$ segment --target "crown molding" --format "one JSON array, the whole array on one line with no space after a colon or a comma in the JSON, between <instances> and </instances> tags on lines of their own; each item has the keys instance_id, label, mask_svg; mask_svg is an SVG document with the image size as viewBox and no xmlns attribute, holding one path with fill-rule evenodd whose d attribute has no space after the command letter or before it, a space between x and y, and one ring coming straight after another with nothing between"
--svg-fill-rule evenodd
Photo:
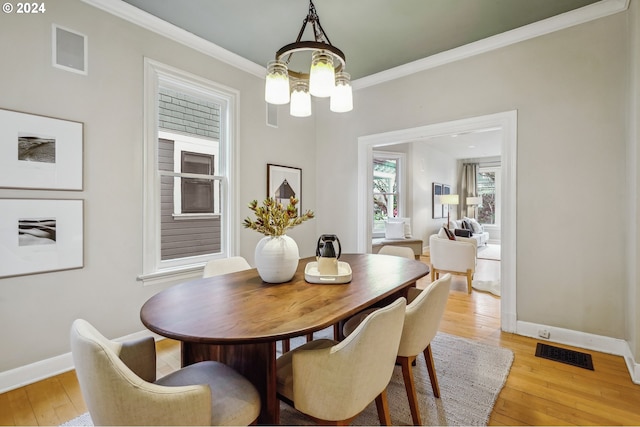
<instances>
[{"instance_id":1,"label":"crown molding","mask_svg":"<svg viewBox=\"0 0 640 427\"><path fill-rule=\"evenodd\" d=\"M602 0L596 3L512 30L418 60L352 81L352 86L354 90L365 88L393 80L426 70L471 57L530 39L621 12L628 8L630 0Z\"/></svg>"},{"instance_id":2,"label":"crown molding","mask_svg":"<svg viewBox=\"0 0 640 427\"><path fill-rule=\"evenodd\" d=\"M266 68L193 34L120 0L81 0L85 3L95 7L169 39L175 41L246 72L261 78L265 76Z\"/></svg>"},{"instance_id":3,"label":"crown molding","mask_svg":"<svg viewBox=\"0 0 640 427\"><path fill-rule=\"evenodd\" d=\"M596 3L484 39L374 74L352 81L352 88L356 90L383 83L426 70L471 57L543 35L601 18L627 10L630 0L602 0ZM171 24L120 0L82 0L83 2L189 47L255 76L262 78L266 72L266 68Z\"/></svg>"}]
</instances>

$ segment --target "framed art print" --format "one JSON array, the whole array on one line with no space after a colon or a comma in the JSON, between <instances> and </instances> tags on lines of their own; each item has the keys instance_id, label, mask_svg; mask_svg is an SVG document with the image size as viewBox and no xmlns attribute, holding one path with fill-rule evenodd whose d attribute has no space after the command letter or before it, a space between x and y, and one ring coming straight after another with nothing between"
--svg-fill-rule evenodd
<instances>
[{"instance_id":1,"label":"framed art print","mask_svg":"<svg viewBox=\"0 0 640 427\"><path fill-rule=\"evenodd\" d=\"M83 127L82 123L0 109L0 187L15 188L65 190L82 190L83 186Z\"/></svg>"},{"instance_id":2,"label":"framed art print","mask_svg":"<svg viewBox=\"0 0 640 427\"><path fill-rule=\"evenodd\" d=\"M449 205L447 204L443 204L442 207L442 218L447 218L449 214ZM442 195L449 195L451 191L451 187L448 185L442 184Z\"/></svg>"},{"instance_id":3,"label":"framed art print","mask_svg":"<svg viewBox=\"0 0 640 427\"><path fill-rule=\"evenodd\" d=\"M19 199L0 199L0 278L78 268L83 268L83 200Z\"/></svg>"},{"instance_id":4,"label":"framed art print","mask_svg":"<svg viewBox=\"0 0 640 427\"><path fill-rule=\"evenodd\" d=\"M267 164L267 197L271 197L286 206L289 204L290 197L294 197L299 200L297 207L299 216L302 212L301 208L302 204L301 195L301 168L290 167L272 164Z\"/></svg>"},{"instance_id":5,"label":"framed art print","mask_svg":"<svg viewBox=\"0 0 640 427\"><path fill-rule=\"evenodd\" d=\"M442 205L440 202L440 196L442 195L443 185L438 183L432 182L432 218L435 219L442 218L443 208L442 210Z\"/></svg>"}]
</instances>

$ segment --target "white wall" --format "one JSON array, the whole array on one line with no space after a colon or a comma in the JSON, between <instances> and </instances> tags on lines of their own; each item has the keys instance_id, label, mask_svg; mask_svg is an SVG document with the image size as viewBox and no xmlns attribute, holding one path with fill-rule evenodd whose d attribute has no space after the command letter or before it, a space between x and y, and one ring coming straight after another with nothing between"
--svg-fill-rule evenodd
<instances>
[{"instance_id":1,"label":"white wall","mask_svg":"<svg viewBox=\"0 0 640 427\"><path fill-rule=\"evenodd\" d=\"M274 163L303 168L303 209L315 209L316 191L316 165L312 155L315 146L313 119L292 119L283 108L280 112L280 128L266 127L262 78L244 72L101 11L78 0L47 1L45 14L32 15L0 14L0 108L84 122L84 190L79 192L0 190L1 198L75 198L84 200L84 269L0 279L0 341L3 349L0 353L0 373L69 352L68 333L73 318L82 317L92 322L109 337L119 337L145 329L139 320L140 305L165 286L144 286L135 278L142 273L143 131L143 58L148 57L240 91L239 141L240 145L239 204L238 225L250 212L246 205L252 199L263 199L266 195L266 163ZM88 35L89 76L74 74L51 66L51 29L53 23ZM302 256L313 255L315 247L316 231L313 219L289 233L297 240ZM262 235L242 228L239 232L240 254L253 261L253 249Z\"/></svg>"},{"instance_id":2,"label":"white wall","mask_svg":"<svg viewBox=\"0 0 640 427\"><path fill-rule=\"evenodd\" d=\"M446 218L432 219L432 182L450 185L453 195L457 190L457 162L454 158L431 147L426 143L412 143L412 155L413 173L411 178L413 182L413 236L423 240L423 247L427 247L430 235L438 232L441 226L446 222ZM455 209L451 213L451 218L456 218Z\"/></svg>"},{"instance_id":3,"label":"white wall","mask_svg":"<svg viewBox=\"0 0 640 427\"><path fill-rule=\"evenodd\" d=\"M607 194L609 198L623 198L626 191L625 170L626 120L628 84L627 13L614 15L355 92L353 112L339 117L321 112L317 128L317 165L326 164L330 158L338 160L336 177L318 186L319 227L325 225L329 206L342 206L344 222L334 225L346 248L356 249L357 171L351 166L357 162L357 137L506 111L518 110L517 225L517 319L615 338L625 338L626 234L622 227L606 227L612 224L625 224L625 211L597 201L600 194ZM593 230L594 226L607 228L607 232L596 235L569 230ZM587 206L580 206L577 200L595 200ZM335 194L331 189L338 186L346 190Z\"/></svg>"},{"instance_id":4,"label":"white wall","mask_svg":"<svg viewBox=\"0 0 640 427\"><path fill-rule=\"evenodd\" d=\"M629 192L629 206L628 217L637 219L630 222L628 231L629 239L627 247L629 264L628 268L629 272L628 288L626 297L627 305L627 326L629 333L627 338L631 349L636 361L640 360L640 276L637 269L640 264L640 253L636 244L640 239L640 229L638 225L638 212L640 212L640 198L638 194L640 175L637 168L640 160L640 111L640 1L635 0L630 3L628 18L630 28L629 49L631 53L630 66L629 116L628 173ZM640 376L640 366L636 364L637 375Z\"/></svg>"}]
</instances>

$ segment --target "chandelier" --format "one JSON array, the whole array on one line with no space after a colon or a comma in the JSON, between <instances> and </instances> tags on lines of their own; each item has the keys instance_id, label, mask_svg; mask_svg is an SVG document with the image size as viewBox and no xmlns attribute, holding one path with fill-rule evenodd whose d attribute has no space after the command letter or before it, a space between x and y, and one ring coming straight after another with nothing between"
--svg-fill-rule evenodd
<instances>
[{"instance_id":1,"label":"chandelier","mask_svg":"<svg viewBox=\"0 0 640 427\"><path fill-rule=\"evenodd\" d=\"M295 42L285 45L276 52L275 60L268 62L265 86L265 101L271 104L280 105L290 103L290 115L298 117L306 117L311 115L311 95L321 98L330 97L330 110L334 112L346 112L351 111L353 107L350 75L344 71L346 65L344 52L331 44L328 37L322 28L312 0L310 0L308 14L305 19ZM294 54L303 51L311 51L310 69L308 73L300 72L289 69L290 62ZM300 41L308 22L312 25L315 41Z\"/></svg>"}]
</instances>

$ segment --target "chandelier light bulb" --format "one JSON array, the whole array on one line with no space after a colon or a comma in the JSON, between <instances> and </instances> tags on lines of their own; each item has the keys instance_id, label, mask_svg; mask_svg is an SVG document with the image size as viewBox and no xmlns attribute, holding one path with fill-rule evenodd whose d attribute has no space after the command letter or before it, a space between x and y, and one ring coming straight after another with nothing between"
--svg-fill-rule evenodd
<instances>
[{"instance_id":1,"label":"chandelier light bulb","mask_svg":"<svg viewBox=\"0 0 640 427\"><path fill-rule=\"evenodd\" d=\"M350 82L350 75L345 72L336 72L335 87L330 100L330 110L339 113L351 111L353 108L352 88Z\"/></svg>"},{"instance_id":2,"label":"chandelier light bulb","mask_svg":"<svg viewBox=\"0 0 640 427\"><path fill-rule=\"evenodd\" d=\"M277 60L268 62L265 86L265 101L271 104L278 105L288 104L290 100L290 94L288 70L286 64L283 62Z\"/></svg>"},{"instance_id":3,"label":"chandelier light bulb","mask_svg":"<svg viewBox=\"0 0 640 427\"><path fill-rule=\"evenodd\" d=\"M309 85L309 90L312 95L318 97L330 97L335 86L335 73L332 55L322 50L313 52L310 72Z\"/></svg>"},{"instance_id":4,"label":"chandelier light bulb","mask_svg":"<svg viewBox=\"0 0 640 427\"><path fill-rule=\"evenodd\" d=\"M302 80L299 80L294 83L293 88L291 93L290 114L295 117L307 117L311 115L311 97L309 91L309 86L307 82Z\"/></svg>"}]
</instances>

